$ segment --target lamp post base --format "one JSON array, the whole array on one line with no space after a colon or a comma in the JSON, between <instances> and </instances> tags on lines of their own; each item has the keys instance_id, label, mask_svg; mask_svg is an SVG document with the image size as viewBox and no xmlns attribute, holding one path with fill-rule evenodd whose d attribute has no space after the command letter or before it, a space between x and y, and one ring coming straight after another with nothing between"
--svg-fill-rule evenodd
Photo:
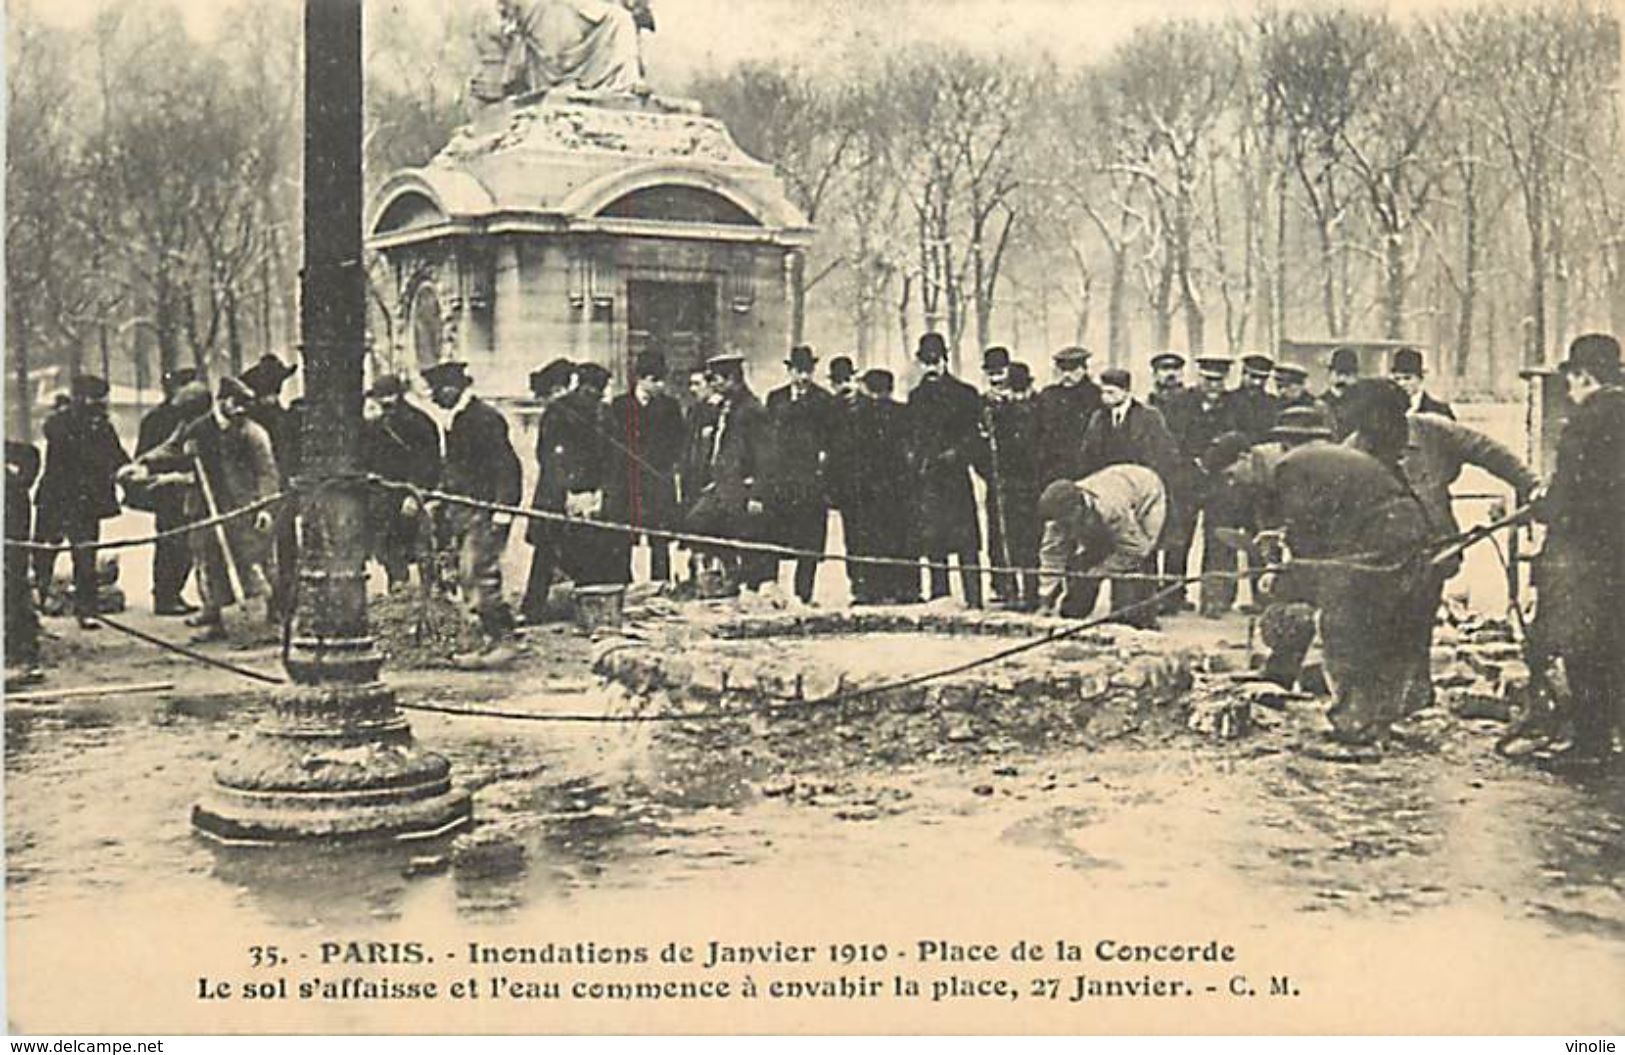
<instances>
[{"instance_id":1,"label":"lamp post base","mask_svg":"<svg viewBox=\"0 0 1625 1055\"><path fill-rule=\"evenodd\" d=\"M203 836L231 845L263 845L314 840L423 840L458 832L472 823L469 792L452 786L449 764L443 757L417 749L391 689L376 682L361 685L298 686L277 695L271 714L241 752L217 769L215 786L193 810L192 823Z\"/></svg>"}]
</instances>

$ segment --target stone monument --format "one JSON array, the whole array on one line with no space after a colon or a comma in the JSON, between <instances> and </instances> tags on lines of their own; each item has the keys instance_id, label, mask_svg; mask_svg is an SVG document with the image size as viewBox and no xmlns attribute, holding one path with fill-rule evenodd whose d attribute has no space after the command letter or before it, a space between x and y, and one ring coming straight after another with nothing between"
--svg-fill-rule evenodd
<instances>
[{"instance_id":1,"label":"stone monument","mask_svg":"<svg viewBox=\"0 0 1625 1055\"><path fill-rule=\"evenodd\" d=\"M500 0L501 27L484 45L471 89L478 111L427 166L393 173L376 193L369 212L368 243L388 264L394 322L389 367L406 374L443 358L468 360L484 395L523 399L531 369L554 356L601 363L624 385L629 362L646 347L662 349L675 376L724 348L774 372L791 341L791 304L811 230L771 167L743 153L724 126L692 101L656 96L644 84L639 31L654 28L648 6L637 0Z\"/></svg>"}]
</instances>

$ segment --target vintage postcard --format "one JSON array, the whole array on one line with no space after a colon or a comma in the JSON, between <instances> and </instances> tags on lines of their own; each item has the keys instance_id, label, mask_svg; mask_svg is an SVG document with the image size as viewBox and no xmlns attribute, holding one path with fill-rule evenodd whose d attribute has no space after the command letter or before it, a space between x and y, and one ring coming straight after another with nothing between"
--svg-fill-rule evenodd
<instances>
[{"instance_id":1,"label":"vintage postcard","mask_svg":"<svg viewBox=\"0 0 1625 1055\"><path fill-rule=\"evenodd\" d=\"M6 9L4 799L6 1024L18 1034L1022 1033L1027 1034L1616 1034L1625 1029L1625 544L1625 196L1619 12L1602 0L1192 0L1171 4L1051 0L11 0Z\"/></svg>"}]
</instances>

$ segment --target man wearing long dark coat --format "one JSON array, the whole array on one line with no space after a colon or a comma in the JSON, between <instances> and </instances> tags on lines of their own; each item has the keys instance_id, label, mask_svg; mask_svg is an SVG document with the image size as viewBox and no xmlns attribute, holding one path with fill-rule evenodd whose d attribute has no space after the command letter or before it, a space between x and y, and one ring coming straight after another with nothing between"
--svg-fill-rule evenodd
<instances>
[{"instance_id":1,"label":"man wearing long dark coat","mask_svg":"<svg viewBox=\"0 0 1625 1055\"><path fill-rule=\"evenodd\" d=\"M1574 740L1569 755L1575 762L1592 763L1609 757L1616 730L1625 732L1625 620L1619 616L1620 598L1625 595L1625 547L1620 540L1620 525L1625 523L1625 382L1619 342L1611 335L1591 334L1576 338L1562 367L1574 409L1560 437L1555 473L1540 508L1551 529L1537 571L1541 610L1542 638L1563 658L1572 698Z\"/></svg>"},{"instance_id":2,"label":"man wearing long dark coat","mask_svg":"<svg viewBox=\"0 0 1625 1055\"><path fill-rule=\"evenodd\" d=\"M986 448L980 433L981 400L974 388L947 373L945 340L937 333L921 336L916 355L924 373L908 400L917 472L917 541L921 555L934 566L929 573L931 599L949 596L948 558L952 554L958 561L965 603L974 609L982 606L980 572L971 569L977 564L981 540L977 509L970 471L982 464Z\"/></svg>"},{"instance_id":3,"label":"man wearing long dark coat","mask_svg":"<svg viewBox=\"0 0 1625 1055\"><path fill-rule=\"evenodd\" d=\"M281 399L284 386L298 368L283 362L275 355L267 353L242 373L241 380L253 393L254 400L249 410L250 417L265 430L271 441L283 489L287 490L302 470L303 406L284 406ZM281 504L276 513L272 552L272 592L267 614L274 622L291 618L294 593L298 578L298 556L297 503L289 501Z\"/></svg>"},{"instance_id":4,"label":"man wearing long dark coat","mask_svg":"<svg viewBox=\"0 0 1625 1055\"><path fill-rule=\"evenodd\" d=\"M1151 361L1154 377L1153 389L1146 399L1147 405L1159 411L1176 444L1184 479L1179 499L1171 504L1158 554L1159 571L1171 580L1188 576L1189 559L1207 481L1200 467L1202 450L1201 395L1185 386L1183 378L1186 361L1179 353L1166 352L1155 355ZM1185 591L1181 589L1160 606L1163 613L1177 612L1191 608ZM1216 435L1205 437L1209 444Z\"/></svg>"},{"instance_id":5,"label":"man wearing long dark coat","mask_svg":"<svg viewBox=\"0 0 1625 1055\"><path fill-rule=\"evenodd\" d=\"M769 457L764 468L764 494L775 542L783 546L822 553L827 540L828 504L825 475L837 410L834 396L813 381L817 358L809 345L793 347L786 362L791 381L769 392L765 405L769 426ZM795 559L794 588L797 596L804 604L812 601L819 558L804 556Z\"/></svg>"},{"instance_id":6,"label":"man wearing long dark coat","mask_svg":"<svg viewBox=\"0 0 1625 1055\"><path fill-rule=\"evenodd\" d=\"M1228 397L1232 425L1235 429L1247 435L1254 444L1265 442L1278 417L1281 401L1269 391L1267 385L1275 370L1275 364L1268 356L1253 354L1242 357L1242 382Z\"/></svg>"},{"instance_id":7,"label":"man wearing long dark coat","mask_svg":"<svg viewBox=\"0 0 1625 1055\"><path fill-rule=\"evenodd\" d=\"M1075 480L1084 475L1081 458L1082 437L1094 414L1101 406L1100 391L1088 376L1089 351L1081 347L1073 346L1059 350L1053 357L1057 378L1036 396L1040 486L1058 479Z\"/></svg>"},{"instance_id":8,"label":"man wearing long dark coat","mask_svg":"<svg viewBox=\"0 0 1625 1055\"><path fill-rule=\"evenodd\" d=\"M1041 531L1037 508L1041 488L1039 477L1038 417L1030 370L1025 363L1013 362L1006 365L1002 390L984 397L984 429L988 442L987 515L990 537L989 546L992 563L1026 570L993 574L995 593L1000 601L1024 611L1036 610L1039 600L1037 562Z\"/></svg>"},{"instance_id":9,"label":"man wearing long dark coat","mask_svg":"<svg viewBox=\"0 0 1625 1055\"><path fill-rule=\"evenodd\" d=\"M912 516L914 475L910 465L910 431L906 407L893 399L894 379L890 371L876 368L865 372L861 381L865 394L849 411L852 442L865 453L862 467L854 473L842 515L849 555L907 560L918 556L907 528ZM855 563L849 567L854 604L910 603L919 601L918 567Z\"/></svg>"},{"instance_id":10,"label":"man wearing long dark coat","mask_svg":"<svg viewBox=\"0 0 1625 1055\"><path fill-rule=\"evenodd\" d=\"M849 551L854 489L859 475L865 470L867 455L856 436L856 411L866 403L865 388L856 374L852 358L843 355L831 359L828 369L830 388L834 400L830 436L824 476L830 506L840 513L843 533ZM841 567L854 597L858 595L858 582L863 570L844 562Z\"/></svg>"},{"instance_id":11,"label":"man wearing long dark coat","mask_svg":"<svg viewBox=\"0 0 1625 1055\"><path fill-rule=\"evenodd\" d=\"M1221 529L1234 529L1246 524L1245 510L1240 493L1223 478L1209 474L1203 481L1200 494L1203 553L1201 568L1200 612L1204 617L1217 618L1228 612L1234 604L1237 592L1235 574L1239 566L1238 550L1221 535ZM1255 443L1239 424L1231 396L1224 386L1233 364L1228 358L1206 357L1197 361L1200 383L1186 441L1186 454L1204 464L1208 449L1219 436L1240 431Z\"/></svg>"},{"instance_id":12,"label":"man wearing long dark coat","mask_svg":"<svg viewBox=\"0 0 1625 1055\"><path fill-rule=\"evenodd\" d=\"M681 404L665 391L667 369L664 357L657 351L648 351L636 358L632 391L618 395L610 401L607 417L613 436L620 441L620 448L611 451L605 482L606 520L658 531L675 529L679 525L678 476L686 438ZM650 550L650 575L654 582L671 582L671 540L654 534L645 536ZM623 536L621 551L628 562L635 536ZM630 567L625 568L623 578L630 582Z\"/></svg>"},{"instance_id":13,"label":"man wearing long dark coat","mask_svg":"<svg viewBox=\"0 0 1625 1055\"><path fill-rule=\"evenodd\" d=\"M115 484L116 474L130 459L107 414L108 383L99 377L80 375L72 383L72 404L66 412L49 417L44 428L46 446L40 490L48 496L39 505L52 510L53 522L35 526L40 541L66 541L76 544L99 542L101 521L117 516L121 509ZM92 628L97 605L96 550L78 547L72 551L74 611L82 627ZM54 572L55 553L48 553L36 564L37 587L47 590Z\"/></svg>"},{"instance_id":14,"label":"man wearing long dark coat","mask_svg":"<svg viewBox=\"0 0 1625 1055\"><path fill-rule=\"evenodd\" d=\"M589 521L605 519L605 488L610 469L624 453L614 442L604 398L610 375L607 369L595 362L576 365L574 387L548 407L547 451L538 482L542 495L541 508L568 515L579 522L556 525L561 568L576 585L601 585L628 581L630 537L594 526Z\"/></svg>"},{"instance_id":15,"label":"man wearing long dark coat","mask_svg":"<svg viewBox=\"0 0 1625 1055\"><path fill-rule=\"evenodd\" d=\"M562 429L568 432L555 405L571 389L576 366L567 359L559 358L532 372L529 378L530 388L541 409L537 419L535 449L537 472L530 508L552 512L563 512L563 491L557 485L561 471L553 462L554 435ZM560 563L559 543L563 535L562 525L555 521L533 518L525 525L525 541L533 550L520 611L525 621L533 625L546 619L547 599Z\"/></svg>"}]
</instances>

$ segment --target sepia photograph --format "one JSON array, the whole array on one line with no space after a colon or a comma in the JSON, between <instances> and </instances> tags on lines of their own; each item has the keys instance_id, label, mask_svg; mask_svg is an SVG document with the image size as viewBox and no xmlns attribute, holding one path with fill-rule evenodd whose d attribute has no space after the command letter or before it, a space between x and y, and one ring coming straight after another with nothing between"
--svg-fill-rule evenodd
<instances>
[{"instance_id":1,"label":"sepia photograph","mask_svg":"<svg viewBox=\"0 0 1625 1055\"><path fill-rule=\"evenodd\" d=\"M1625 129L1620 8L1604 0L7 0L5 9L4 988L6 1032L33 1036L702 1034L1535 1035L1599 1046L1625 1031L1625 276Z\"/></svg>"}]
</instances>

